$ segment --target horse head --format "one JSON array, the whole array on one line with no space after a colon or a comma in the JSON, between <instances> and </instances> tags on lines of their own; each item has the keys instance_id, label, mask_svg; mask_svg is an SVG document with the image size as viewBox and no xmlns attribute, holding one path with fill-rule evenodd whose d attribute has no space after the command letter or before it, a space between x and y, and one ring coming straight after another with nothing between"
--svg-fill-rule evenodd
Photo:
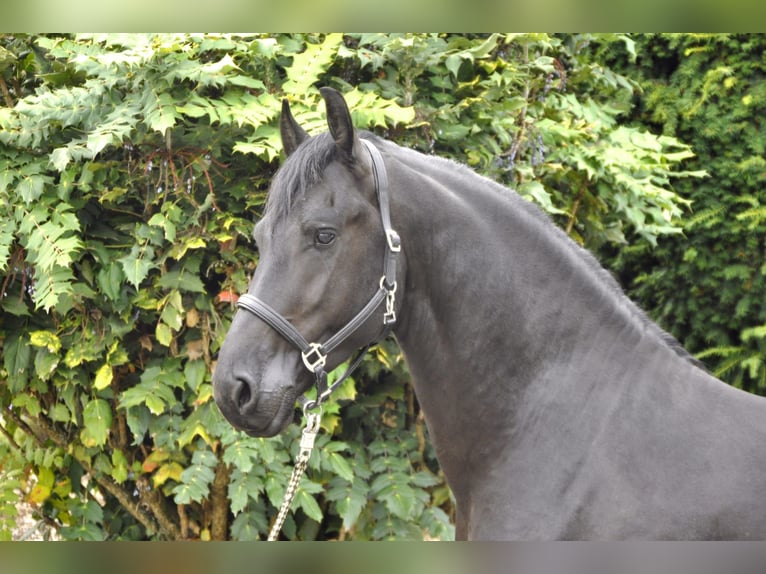
<instances>
[{"instance_id":1,"label":"horse head","mask_svg":"<svg viewBox=\"0 0 766 574\"><path fill-rule=\"evenodd\" d=\"M244 295L219 354L213 380L216 404L231 424L253 436L274 436L293 421L296 400L357 349L381 336L382 325L391 319L396 282L390 280L398 264L391 258L392 236L380 208L377 170L383 169L379 153L357 135L345 99L333 89L320 89L326 105L329 131L311 138L296 122L285 100L280 121L280 131L287 159L272 181L263 218L256 224L254 235L260 258L246 295ZM384 261L385 272L382 278L380 261Z\"/></svg>"}]
</instances>

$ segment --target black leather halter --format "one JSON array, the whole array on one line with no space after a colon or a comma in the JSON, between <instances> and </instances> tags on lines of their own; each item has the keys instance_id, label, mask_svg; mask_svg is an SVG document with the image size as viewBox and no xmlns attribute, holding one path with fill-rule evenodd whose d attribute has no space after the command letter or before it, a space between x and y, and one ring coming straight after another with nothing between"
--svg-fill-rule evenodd
<instances>
[{"instance_id":1,"label":"black leather halter","mask_svg":"<svg viewBox=\"0 0 766 574\"><path fill-rule=\"evenodd\" d=\"M391 226L389 201L388 180L382 157L378 149L366 140L360 140L366 147L371 157L376 191L386 243L382 276L377 290L366 305L343 327L323 343L309 342L288 320L266 303L257 297L250 294L243 294L238 301L238 307L252 313L270 326L301 352L301 357L306 368L316 376L317 398L311 401L301 397L304 411L320 406L329 396L361 363L363 356L370 347L387 335L396 321L395 298L397 288L396 273L397 255L401 250L401 243L399 235ZM362 349L344 374L328 387L325 366L328 355L346 340L373 315L385 300L387 306L383 315L383 327L381 333L375 339Z\"/></svg>"}]
</instances>

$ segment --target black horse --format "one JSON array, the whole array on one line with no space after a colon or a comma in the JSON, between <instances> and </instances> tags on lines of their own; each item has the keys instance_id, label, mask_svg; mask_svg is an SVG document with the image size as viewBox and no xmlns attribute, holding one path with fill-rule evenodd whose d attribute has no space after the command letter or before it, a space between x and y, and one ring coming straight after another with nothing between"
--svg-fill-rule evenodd
<instances>
[{"instance_id":1,"label":"black horse","mask_svg":"<svg viewBox=\"0 0 766 574\"><path fill-rule=\"evenodd\" d=\"M296 123L285 103L281 120L282 138L288 158L273 180L263 220L255 226L261 261L221 350L214 377L215 400L230 423L258 437L276 435L293 420L296 400L316 381L324 391L324 373L391 328L407 360L436 452L457 503L456 536L464 539L766 539L766 400L732 388L709 375L667 334L654 324L625 296L611 276L532 205L513 192L450 161L420 154L353 128L346 102L337 91L323 88L330 131L310 138Z\"/></svg>"}]
</instances>

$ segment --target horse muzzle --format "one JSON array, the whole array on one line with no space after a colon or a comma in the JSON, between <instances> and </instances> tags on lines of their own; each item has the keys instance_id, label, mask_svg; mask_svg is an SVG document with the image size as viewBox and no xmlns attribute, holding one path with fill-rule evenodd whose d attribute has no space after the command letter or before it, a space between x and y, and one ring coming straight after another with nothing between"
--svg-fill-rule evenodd
<instances>
[{"instance_id":1,"label":"horse muzzle","mask_svg":"<svg viewBox=\"0 0 766 574\"><path fill-rule=\"evenodd\" d=\"M274 436L280 433L294 420L296 393L294 385L288 383L277 385L269 389L261 388L261 384L252 382L249 378L240 376L224 379L214 379L214 398L223 415L229 423L251 436L266 437Z\"/></svg>"},{"instance_id":2,"label":"horse muzzle","mask_svg":"<svg viewBox=\"0 0 766 574\"><path fill-rule=\"evenodd\" d=\"M311 379L304 373L298 354L288 349L284 352L269 352L269 348L261 349L248 348L240 341L252 341L251 333L244 333L240 336L226 341L220 350L213 376L213 391L215 402L228 422L252 436L267 437L279 434L294 420L296 398L311 385ZM243 323L235 321L237 328L241 328Z\"/></svg>"}]
</instances>

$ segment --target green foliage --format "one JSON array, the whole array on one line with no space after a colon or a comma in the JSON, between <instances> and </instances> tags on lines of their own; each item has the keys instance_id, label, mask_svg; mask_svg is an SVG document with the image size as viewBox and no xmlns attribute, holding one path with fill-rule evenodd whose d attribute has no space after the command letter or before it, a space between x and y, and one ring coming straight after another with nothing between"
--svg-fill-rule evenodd
<instances>
[{"instance_id":1,"label":"green foliage","mask_svg":"<svg viewBox=\"0 0 766 574\"><path fill-rule=\"evenodd\" d=\"M689 147L671 136L657 137L643 129L619 125L619 118L628 111L638 86L625 76L615 73L596 59L605 44L634 45L627 36L516 34L469 38L462 35L359 35L355 56L364 70L369 69L377 75L362 86L416 107L417 130L393 135L396 140L423 151L449 156L517 189L522 195L539 204L576 239L593 247L606 243L626 243L626 234L634 233L654 244L658 236L680 232L679 217L690 204L671 188L671 178L701 177L705 172L679 170L680 163L694 155ZM362 79L351 75L351 83Z\"/></svg>"},{"instance_id":2,"label":"green foliage","mask_svg":"<svg viewBox=\"0 0 766 574\"><path fill-rule=\"evenodd\" d=\"M618 118L629 109L636 85L597 62L601 44L633 47L632 39L620 36L376 34L348 35L98 35L0 36L0 46L10 54L0 69L0 308L2 442L0 446L0 536L7 537L15 517L8 503L18 490L66 539L257 539L265 537L283 495L299 444L299 427L272 439L251 439L227 425L212 400L211 372L232 316L234 295L243 292L256 263L249 239L281 152L277 121L282 97L288 97L297 120L310 132L326 129L317 84L344 88L356 124L416 148L454 158L511 185L541 205L577 238L595 244L622 242L630 232L650 240L678 230L677 217L687 205L670 187L671 178L698 175L678 168L691 152L674 138L619 125ZM399 351L386 341L325 408L322 433L282 535L290 539L351 539L452 538L452 500L440 472ZM740 224L753 225L763 213L752 204Z\"/></svg>"},{"instance_id":3,"label":"green foliage","mask_svg":"<svg viewBox=\"0 0 766 574\"><path fill-rule=\"evenodd\" d=\"M13 529L17 526L19 493L23 491L22 474L18 461L12 459L13 454L9 449L4 436L0 441L0 541L11 541Z\"/></svg>"},{"instance_id":4,"label":"green foliage","mask_svg":"<svg viewBox=\"0 0 766 574\"><path fill-rule=\"evenodd\" d=\"M652 35L636 37L637 49L642 55L640 70L643 93L634 119L690 143L698 156L688 161L690 169L705 169L711 176L699 182L679 181L676 189L693 202L693 213L685 220L683 236L662 239L655 251L640 246L622 252L616 262L626 284L633 284L633 294L690 349L707 362L712 372L738 387L762 394L766 393L766 334L762 328L766 320L766 260L764 256L766 197L764 190L766 139L763 118L766 111L766 86L763 81L766 66L762 57L766 44L762 35Z\"/></svg>"}]
</instances>

